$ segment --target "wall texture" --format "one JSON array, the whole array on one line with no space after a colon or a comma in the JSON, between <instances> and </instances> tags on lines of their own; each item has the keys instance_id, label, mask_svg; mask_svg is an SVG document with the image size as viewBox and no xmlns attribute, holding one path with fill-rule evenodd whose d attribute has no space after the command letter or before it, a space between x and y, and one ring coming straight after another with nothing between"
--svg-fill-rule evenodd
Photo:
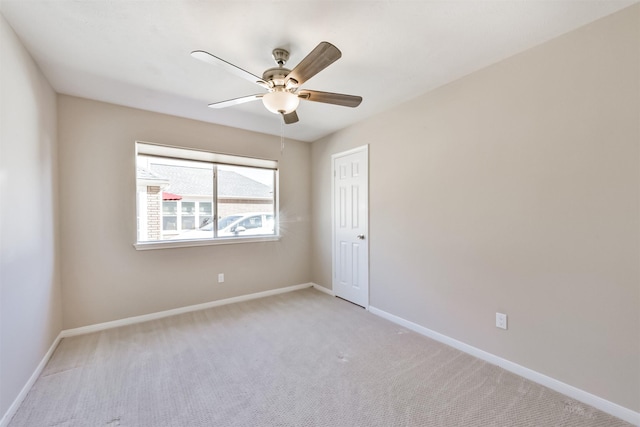
<instances>
[{"instance_id":1,"label":"wall texture","mask_svg":"<svg viewBox=\"0 0 640 427\"><path fill-rule=\"evenodd\" d=\"M31 376L62 328L61 319L60 286L57 248L58 244L57 225L56 95L45 79L4 18L0 15L0 279L0 418L5 414Z\"/></svg>"},{"instance_id":2,"label":"wall texture","mask_svg":"<svg viewBox=\"0 0 640 427\"><path fill-rule=\"evenodd\" d=\"M370 305L569 384L630 409L640 412L640 5L634 6L480 71L312 144L313 282L331 288L330 154L370 143ZM509 314L508 332L494 327L496 310Z\"/></svg>"},{"instance_id":3,"label":"wall texture","mask_svg":"<svg viewBox=\"0 0 640 427\"><path fill-rule=\"evenodd\" d=\"M61 250L64 310L63 321L65 329L94 324L308 282L310 277L310 147L308 143L287 141L281 154L280 138L68 96L58 96L59 129ZM281 241L252 243L140 251L136 251L135 160L135 140L241 155L279 160L280 184ZM217 284L217 273L225 273L225 283Z\"/></svg>"}]
</instances>

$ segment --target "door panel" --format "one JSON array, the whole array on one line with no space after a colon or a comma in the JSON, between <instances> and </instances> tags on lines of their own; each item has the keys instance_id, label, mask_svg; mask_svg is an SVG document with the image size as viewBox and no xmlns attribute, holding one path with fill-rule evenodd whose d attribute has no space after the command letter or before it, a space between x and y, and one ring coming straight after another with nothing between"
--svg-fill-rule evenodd
<instances>
[{"instance_id":1,"label":"door panel","mask_svg":"<svg viewBox=\"0 0 640 427\"><path fill-rule=\"evenodd\" d=\"M368 146L332 156L334 182L333 183L333 239L334 243L333 256L334 261L333 270L333 288L336 295L364 307L368 307L368 269Z\"/></svg>"}]
</instances>

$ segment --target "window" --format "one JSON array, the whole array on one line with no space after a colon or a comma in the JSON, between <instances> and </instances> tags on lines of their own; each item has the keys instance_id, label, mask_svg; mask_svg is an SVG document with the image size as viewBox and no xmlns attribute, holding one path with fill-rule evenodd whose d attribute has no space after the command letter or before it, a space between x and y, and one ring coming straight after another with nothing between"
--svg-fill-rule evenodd
<instances>
[{"instance_id":1,"label":"window","mask_svg":"<svg viewBox=\"0 0 640 427\"><path fill-rule=\"evenodd\" d=\"M163 225L161 229L171 231L178 230L177 225L177 202L173 201L163 201L162 215L163 221Z\"/></svg>"},{"instance_id":2,"label":"window","mask_svg":"<svg viewBox=\"0 0 640 427\"><path fill-rule=\"evenodd\" d=\"M163 247L168 243L191 242L224 242L272 238L278 234L277 213L277 161L249 158L136 142L137 193L137 243L146 246L161 242Z\"/></svg>"}]
</instances>

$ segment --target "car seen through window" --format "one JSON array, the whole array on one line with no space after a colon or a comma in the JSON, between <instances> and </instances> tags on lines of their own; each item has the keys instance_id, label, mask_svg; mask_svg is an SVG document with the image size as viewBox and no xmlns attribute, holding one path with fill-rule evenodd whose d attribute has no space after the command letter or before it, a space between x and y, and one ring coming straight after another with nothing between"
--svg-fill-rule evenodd
<instances>
[{"instance_id":1,"label":"car seen through window","mask_svg":"<svg viewBox=\"0 0 640 427\"><path fill-rule=\"evenodd\" d=\"M238 237L249 236L270 235L274 234L274 215L270 213L253 212L240 215L230 215L222 218L218 221L217 236L221 238L228 237ZM186 231L174 237L177 240L185 240L214 238L214 221L195 230Z\"/></svg>"}]
</instances>

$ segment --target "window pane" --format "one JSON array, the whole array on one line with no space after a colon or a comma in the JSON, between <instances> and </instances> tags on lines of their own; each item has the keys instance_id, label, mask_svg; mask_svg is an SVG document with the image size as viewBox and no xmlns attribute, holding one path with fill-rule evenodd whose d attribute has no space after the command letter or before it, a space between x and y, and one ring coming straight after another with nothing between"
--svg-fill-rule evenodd
<instances>
[{"instance_id":1,"label":"window pane","mask_svg":"<svg viewBox=\"0 0 640 427\"><path fill-rule=\"evenodd\" d=\"M212 204L209 202L200 202L199 205L199 213L202 215L211 215L212 211Z\"/></svg>"},{"instance_id":2,"label":"window pane","mask_svg":"<svg viewBox=\"0 0 640 427\"><path fill-rule=\"evenodd\" d=\"M275 234L274 220L275 194L274 190L275 176L276 171L246 167L219 165L217 185L218 197L217 203L218 221L218 237L233 237L263 235L271 235Z\"/></svg>"},{"instance_id":3,"label":"window pane","mask_svg":"<svg viewBox=\"0 0 640 427\"><path fill-rule=\"evenodd\" d=\"M137 160L138 214L139 227L138 232L138 241L213 238L213 230L199 232L199 227L207 225L203 222L212 220L213 195L213 164L205 162L138 155ZM198 217L198 209L205 209L204 215ZM197 207L202 204L202 208Z\"/></svg>"},{"instance_id":4,"label":"window pane","mask_svg":"<svg viewBox=\"0 0 640 427\"><path fill-rule=\"evenodd\" d=\"M199 202L198 206L199 220L199 228L207 225L213 221L212 212L212 202Z\"/></svg>"},{"instance_id":5,"label":"window pane","mask_svg":"<svg viewBox=\"0 0 640 427\"><path fill-rule=\"evenodd\" d=\"M183 215L181 219L182 219L182 224L181 226L182 230L191 230L196 228L195 225L195 216L185 216Z\"/></svg>"},{"instance_id":6,"label":"window pane","mask_svg":"<svg viewBox=\"0 0 640 427\"><path fill-rule=\"evenodd\" d=\"M163 215L176 215L177 213L177 202L163 202Z\"/></svg>"},{"instance_id":7,"label":"window pane","mask_svg":"<svg viewBox=\"0 0 640 427\"><path fill-rule=\"evenodd\" d=\"M199 224L199 228L201 228L211 223L212 221L212 217L210 216L200 216L199 219L200 223Z\"/></svg>"},{"instance_id":8,"label":"window pane","mask_svg":"<svg viewBox=\"0 0 640 427\"><path fill-rule=\"evenodd\" d=\"M182 204L182 208L181 210L183 215L193 215L195 212L195 202L187 202L183 201Z\"/></svg>"},{"instance_id":9,"label":"window pane","mask_svg":"<svg viewBox=\"0 0 640 427\"><path fill-rule=\"evenodd\" d=\"M172 231L177 230L177 217L175 216L163 216L163 231Z\"/></svg>"}]
</instances>

